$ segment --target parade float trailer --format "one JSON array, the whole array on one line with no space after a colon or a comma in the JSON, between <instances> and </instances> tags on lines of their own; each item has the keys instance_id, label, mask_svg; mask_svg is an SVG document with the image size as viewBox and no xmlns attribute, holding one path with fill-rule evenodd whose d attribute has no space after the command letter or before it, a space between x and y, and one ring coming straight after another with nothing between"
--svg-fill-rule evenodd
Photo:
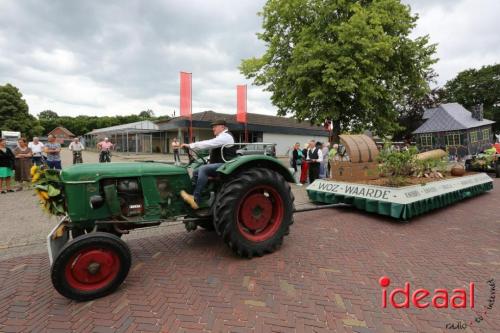
<instances>
[{"instance_id":1,"label":"parade float trailer","mask_svg":"<svg viewBox=\"0 0 500 333\"><path fill-rule=\"evenodd\" d=\"M378 176L376 159L378 155L378 149L370 138L364 135L341 135L341 143L346 149L348 159L341 156L339 161L331 161L332 169L331 178L327 180L317 180L307 187L307 192L310 200L317 204L349 204L361 210L402 220L408 220L416 216L432 210L448 206L454 203L483 193L493 188L493 180L485 173L472 173L459 177L448 177L444 179L440 178L414 185L395 187L384 186L372 184Z\"/></svg>"}]
</instances>

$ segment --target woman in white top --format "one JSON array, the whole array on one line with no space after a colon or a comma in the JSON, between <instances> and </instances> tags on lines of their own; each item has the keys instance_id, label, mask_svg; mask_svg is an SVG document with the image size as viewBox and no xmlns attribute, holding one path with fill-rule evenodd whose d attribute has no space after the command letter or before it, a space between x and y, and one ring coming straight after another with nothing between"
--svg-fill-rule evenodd
<instances>
[{"instance_id":1,"label":"woman in white top","mask_svg":"<svg viewBox=\"0 0 500 333\"><path fill-rule=\"evenodd\" d=\"M34 165L41 165L43 162L43 157L42 153L44 149L44 143L40 142L38 137L33 137L33 141L28 144L28 147L31 149L32 153L32 161Z\"/></svg>"}]
</instances>

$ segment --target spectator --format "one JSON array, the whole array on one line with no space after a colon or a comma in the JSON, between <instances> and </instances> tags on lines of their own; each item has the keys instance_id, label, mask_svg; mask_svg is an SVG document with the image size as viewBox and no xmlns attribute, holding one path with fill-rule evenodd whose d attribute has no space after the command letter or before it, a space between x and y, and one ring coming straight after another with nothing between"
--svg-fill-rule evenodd
<instances>
[{"instance_id":1,"label":"spectator","mask_svg":"<svg viewBox=\"0 0 500 333\"><path fill-rule=\"evenodd\" d=\"M301 170L300 183L303 184L307 183L308 177L308 163L306 159L308 147L309 147L309 143L307 143L304 145L304 149L302 151L303 158L302 161Z\"/></svg>"},{"instance_id":2,"label":"spectator","mask_svg":"<svg viewBox=\"0 0 500 333\"><path fill-rule=\"evenodd\" d=\"M25 184L23 183L28 182L27 186L29 187L29 183L31 179L30 171L32 164L32 151L28 146L25 138L20 138L18 141L18 146L14 149L15 159L15 179L18 184L18 190L23 190Z\"/></svg>"},{"instance_id":3,"label":"spectator","mask_svg":"<svg viewBox=\"0 0 500 333\"><path fill-rule=\"evenodd\" d=\"M300 186L303 184L300 182L301 170L303 156L302 152L300 148L300 143L296 143L293 148L292 157L292 166L294 170L294 176L296 180L296 184Z\"/></svg>"},{"instance_id":4,"label":"spectator","mask_svg":"<svg viewBox=\"0 0 500 333\"><path fill-rule=\"evenodd\" d=\"M311 140L309 144L309 148L307 151L306 159L309 165L309 182L312 183L319 178L320 164L323 160L323 155L321 149L321 143L319 142L316 143L314 140Z\"/></svg>"},{"instance_id":5,"label":"spectator","mask_svg":"<svg viewBox=\"0 0 500 333\"><path fill-rule=\"evenodd\" d=\"M47 155L47 164L50 169L54 169L58 170L62 169L60 153L61 149L61 145L60 144L56 142L56 138L52 135L48 135L48 142L45 146L44 148Z\"/></svg>"},{"instance_id":6,"label":"spectator","mask_svg":"<svg viewBox=\"0 0 500 333\"><path fill-rule=\"evenodd\" d=\"M14 165L15 157L11 149L6 146L6 140L0 137L0 191L2 195L8 192L15 192L11 188L11 182L12 172ZM6 188L4 189L3 183L5 182Z\"/></svg>"},{"instance_id":7,"label":"spectator","mask_svg":"<svg viewBox=\"0 0 500 333\"><path fill-rule=\"evenodd\" d=\"M173 150L174 158L175 165L179 165L180 163L180 154L179 152L180 144L177 138L173 138L172 144L171 145Z\"/></svg>"},{"instance_id":8,"label":"spectator","mask_svg":"<svg viewBox=\"0 0 500 333\"><path fill-rule=\"evenodd\" d=\"M73 164L82 163L83 163L82 154L83 149L84 151L84 147L82 143L81 144L79 138L74 138L73 142L70 143L69 147L68 147L71 152L72 150L73 156Z\"/></svg>"},{"instance_id":9,"label":"spectator","mask_svg":"<svg viewBox=\"0 0 500 333\"><path fill-rule=\"evenodd\" d=\"M332 163L333 160L335 160L338 150L338 144L333 144L333 145L329 152L328 153L328 175L331 175Z\"/></svg>"},{"instance_id":10,"label":"spectator","mask_svg":"<svg viewBox=\"0 0 500 333\"><path fill-rule=\"evenodd\" d=\"M32 162L33 164L38 166L43 164L43 157L42 153L44 150L44 143L40 142L38 137L33 137L33 141L28 144L28 147L31 149L32 153Z\"/></svg>"}]
</instances>

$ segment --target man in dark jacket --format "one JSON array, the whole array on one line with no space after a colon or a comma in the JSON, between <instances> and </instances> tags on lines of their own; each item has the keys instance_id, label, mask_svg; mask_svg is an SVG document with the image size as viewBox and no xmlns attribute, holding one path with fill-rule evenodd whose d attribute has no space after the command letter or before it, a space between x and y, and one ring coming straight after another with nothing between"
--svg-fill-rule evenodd
<instances>
[{"instance_id":1,"label":"man in dark jacket","mask_svg":"<svg viewBox=\"0 0 500 333\"><path fill-rule=\"evenodd\" d=\"M309 182L312 183L319 178L320 168L320 164L323 160L323 156L322 151L320 148L322 143L311 140L309 148L307 151L306 161L307 159L309 166Z\"/></svg>"},{"instance_id":2,"label":"man in dark jacket","mask_svg":"<svg viewBox=\"0 0 500 333\"><path fill-rule=\"evenodd\" d=\"M204 165L194 171L192 181L195 187L193 195L188 194L186 191L181 191L181 197L194 209L198 209L201 202L201 192L206 185L210 176L216 176L218 168L224 164L224 160L230 160L236 156L236 146L232 146L221 148L226 145L234 144L234 138L227 128L225 120L216 120L211 125L215 138L208 140L201 141L189 144L182 144L181 147L201 150L206 149L210 149L210 164Z\"/></svg>"}]
</instances>

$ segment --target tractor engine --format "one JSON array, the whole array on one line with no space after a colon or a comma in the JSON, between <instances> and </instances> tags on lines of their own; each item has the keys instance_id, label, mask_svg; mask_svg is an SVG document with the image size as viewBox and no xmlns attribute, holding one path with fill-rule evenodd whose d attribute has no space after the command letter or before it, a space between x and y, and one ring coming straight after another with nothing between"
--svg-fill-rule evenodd
<instances>
[{"instance_id":1,"label":"tractor engine","mask_svg":"<svg viewBox=\"0 0 500 333\"><path fill-rule=\"evenodd\" d=\"M103 186L111 185L115 185L122 215L126 217L130 217L141 216L144 214L144 202L142 190L138 179L132 178L120 178L118 179L108 179L103 181Z\"/></svg>"}]
</instances>

